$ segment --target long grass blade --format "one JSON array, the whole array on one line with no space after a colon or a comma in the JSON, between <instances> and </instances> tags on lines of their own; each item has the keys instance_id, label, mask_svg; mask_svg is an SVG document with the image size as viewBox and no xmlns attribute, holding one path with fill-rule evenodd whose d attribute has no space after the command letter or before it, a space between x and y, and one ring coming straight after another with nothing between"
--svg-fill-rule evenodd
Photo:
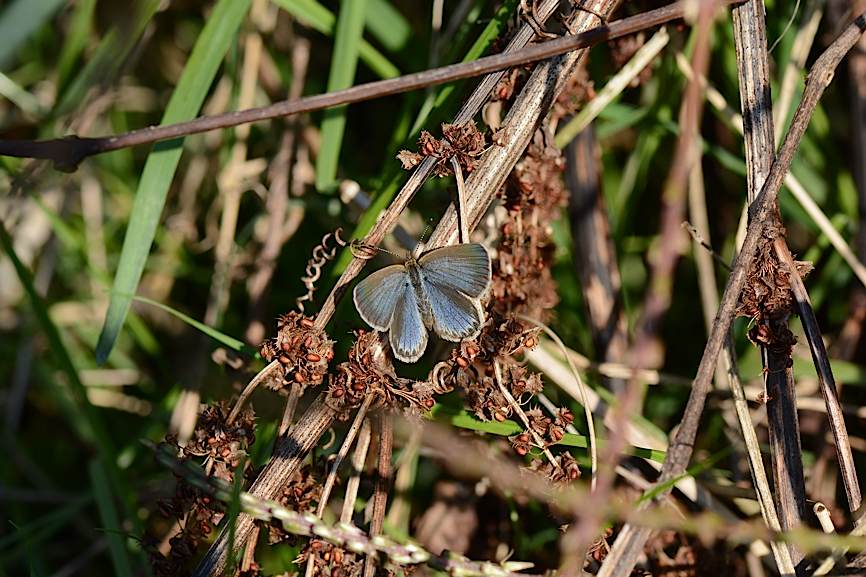
<instances>
[{"instance_id":1,"label":"long grass blade","mask_svg":"<svg viewBox=\"0 0 866 577\"><path fill-rule=\"evenodd\" d=\"M335 41L328 81L327 90L332 91L347 88L353 84L358 60L359 48L366 10L366 0L342 0L337 24ZM334 187L339 159L346 122L346 106L325 111L321 127L321 139L322 143L316 163L316 188L323 192L330 192Z\"/></svg>"},{"instance_id":2,"label":"long grass blade","mask_svg":"<svg viewBox=\"0 0 866 577\"><path fill-rule=\"evenodd\" d=\"M108 311L96 350L97 362L102 363L106 360L122 327L131 303L131 295L135 293L150 250L169 187L178 165L183 148L183 141L171 141L156 145L147 160L137 191L116 274ZM195 44L183 73L165 111L162 122L168 124L193 118L198 112L215 77L220 65L249 9L251 0L219 0Z\"/></svg>"}]
</instances>

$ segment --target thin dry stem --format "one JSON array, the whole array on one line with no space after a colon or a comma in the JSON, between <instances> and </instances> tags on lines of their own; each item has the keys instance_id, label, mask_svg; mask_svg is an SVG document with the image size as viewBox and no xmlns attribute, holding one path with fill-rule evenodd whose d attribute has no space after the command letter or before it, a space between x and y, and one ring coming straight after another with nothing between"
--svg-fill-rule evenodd
<instances>
[{"instance_id":1,"label":"thin dry stem","mask_svg":"<svg viewBox=\"0 0 866 577\"><path fill-rule=\"evenodd\" d=\"M532 427L528 417L511 393L505 386L502 379L501 369L498 360L494 359L493 363L495 379L500 390L511 408L520 418L537 447L541 449L548 460L557 472L561 472L561 466L538 433Z\"/></svg>"}]
</instances>

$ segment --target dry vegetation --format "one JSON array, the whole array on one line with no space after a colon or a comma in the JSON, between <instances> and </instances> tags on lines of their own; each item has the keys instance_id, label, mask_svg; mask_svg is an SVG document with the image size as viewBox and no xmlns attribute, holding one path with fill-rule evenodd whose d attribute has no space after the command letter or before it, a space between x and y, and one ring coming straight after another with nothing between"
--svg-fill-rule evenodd
<instances>
[{"instance_id":1,"label":"dry vegetation","mask_svg":"<svg viewBox=\"0 0 866 577\"><path fill-rule=\"evenodd\" d=\"M866 294L866 45L861 1L647 2L528 0L247 0L181 1L13 0L0 9L0 175L0 312L4 465L0 469L0 575L295 575L331 577L445 573L455 577L538 575L859 575L866 527L857 469L863 467ZM350 303L355 280L412 249L422 235L429 249L468 239L489 247L493 275L480 336L456 345L434 339L417 364L395 362L383 335L366 327ZM500 52L516 58L449 81L397 77ZM572 45L541 61L525 58L526 48L573 37ZM399 79L327 101L302 99L388 78ZM129 132L160 123L166 131ZM227 112L261 108L241 119Z\"/></svg>"}]
</instances>

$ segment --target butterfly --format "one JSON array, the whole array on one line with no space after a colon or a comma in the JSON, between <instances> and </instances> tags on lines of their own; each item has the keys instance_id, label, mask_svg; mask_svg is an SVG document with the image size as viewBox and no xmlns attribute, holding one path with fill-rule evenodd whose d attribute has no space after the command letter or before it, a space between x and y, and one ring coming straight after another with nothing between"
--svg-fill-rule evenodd
<instances>
[{"instance_id":1,"label":"butterfly","mask_svg":"<svg viewBox=\"0 0 866 577\"><path fill-rule=\"evenodd\" d=\"M453 342L477 337L484 322L484 313L479 300L491 284L491 260L486 248L482 244L470 243L448 246L431 250L416 258L412 256L403 263L385 267L373 273L356 285L353 294L354 303L362 319L378 331L389 331L389 341L395 357L403 362L414 363L424 354L428 340L428 328L444 339Z\"/></svg>"}]
</instances>

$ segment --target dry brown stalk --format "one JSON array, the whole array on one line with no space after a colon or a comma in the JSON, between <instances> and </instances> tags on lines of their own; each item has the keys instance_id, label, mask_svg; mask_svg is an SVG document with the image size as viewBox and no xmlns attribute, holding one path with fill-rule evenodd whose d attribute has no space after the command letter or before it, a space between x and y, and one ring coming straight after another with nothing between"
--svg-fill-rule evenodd
<instances>
[{"instance_id":1,"label":"dry brown stalk","mask_svg":"<svg viewBox=\"0 0 866 577\"><path fill-rule=\"evenodd\" d=\"M854 516L855 527L864 523L864 513L860 510L862 503L862 497L841 405L837 396L836 385L829 359L807 291L784 239L777 238L774 243L777 256L788 269L793 293L796 299L798 310L808 342L817 373L820 387L827 409L828 419L835 443L839 467L848 500L849 510Z\"/></svg>"},{"instance_id":2,"label":"dry brown stalk","mask_svg":"<svg viewBox=\"0 0 866 577\"><path fill-rule=\"evenodd\" d=\"M866 28L866 14L861 14L848 26L814 63L807 78L804 93L784 142L765 182L750 212L753 218L725 289L712 331L705 348L683 418L667 454L659 483L666 483L684 473L690 459L699 423L720 351L733 320L738 301L765 227L771 223L779 190L812 115L821 97L833 78L836 69L844 56L856 43ZM627 575L634 567L646 541L654 531L628 524L621 531L599 574L600 577Z\"/></svg>"},{"instance_id":3,"label":"dry brown stalk","mask_svg":"<svg viewBox=\"0 0 866 577\"><path fill-rule=\"evenodd\" d=\"M394 432L392 416L386 412L381 412L377 415L378 443L378 455L376 471L377 472L369 533L372 538L381 534L384 520L392 473L392 463ZM371 577L375 574L376 562L375 556L366 556L363 577Z\"/></svg>"},{"instance_id":4,"label":"dry brown stalk","mask_svg":"<svg viewBox=\"0 0 866 577\"><path fill-rule=\"evenodd\" d=\"M373 99L476 76L546 59L659 25L683 17L688 2L682 1L605 25L581 28L582 34L562 38L529 47L519 51L482 58L471 62L456 64L390 79L359 85L340 91L293 100L282 101L268 106L243 110L214 116L207 116L183 123L141 129L115 136L88 138L73 136L57 139L38 141L0 140L0 155L53 160L57 169L73 171L82 160L95 154L226 128ZM726 4L736 3L736 0L721 0ZM590 11L609 16L590 7Z\"/></svg>"},{"instance_id":5,"label":"dry brown stalk","mask_svg":"<svg viewBox=\"0 0 866 577\"><path fill-rule=\"evenodd\" d=\"M752 0L733 8L732 12L743 122L747 176L747 197L750 205L754 202L769 173L775 154L773 118L764 10L763 2ZM765 371L765 384L768 397L767 410L770 438L774 484L776 491L774 495L781 529L786 530L798 526L805 509L805 488L793 373L790 363L790 347L761 345L761 357ZM792 560L796 565L802 558L802 554L791 547ZM778 323L784 326L780 331L787 335L786 319L778 319Z\"/></svg>"}]
</instances>

